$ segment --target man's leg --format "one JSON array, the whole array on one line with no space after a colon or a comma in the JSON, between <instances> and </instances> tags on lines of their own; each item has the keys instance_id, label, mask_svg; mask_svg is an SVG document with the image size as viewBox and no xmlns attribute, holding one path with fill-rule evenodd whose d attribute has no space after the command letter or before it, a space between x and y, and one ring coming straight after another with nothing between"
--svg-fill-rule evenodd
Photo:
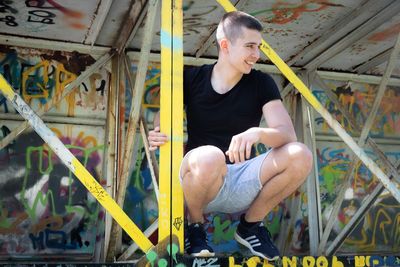
<instances>
[{"instance_id":1,"label":"man's leg","mask_svg":"<svg viewBox=\"0 0 400 267\"><path fill-rule=\"evenodd\" d=\"M227 168L225 162L225 156L221 150L212 146L203 146L190 151L183 161L181 168L182 184L190 223L185 230L185 251L193 256L213 256L215 255L211 247L207 243L206 233L203 227L203 212L205 207L216 197L222 186L224 177L227 172Z\"/></svg>"},{"instance_id":2,"label":"man's leg","mask_svg":"<svg viewBox=\"0 0 400 267\"><path fill-rule=\"evenodd\" d=\"M266 157L263 162L260 171L260 181L262 185L261 191L253 202L244 216L242 216L235 235L235 239L240 243L249 248L252 253L258 256L271 260L276 260L280 253L272 241L269 233L262 223L263 220L270 211L284 199L296 190L304 181L311 169L312 165L312 154L304 144L294 142L272 150Z\"/></svg>"},{"instance_id":3,"label":"man's leg","mask_svg":"<svg viewBox=\"0 0 400 267\"><path fill-rule=\"evenodd\" d=\"M265 159L261 167L260 178L263 188L246 213L246 221L251 222L262 221L269 212L283 200L286 198L302 185L312 168L312 154L308 148L302 143L294 142L272 150Z\"/></svg>"},{"instance_id":4,"label":"man's leg","mask_svg":"<svg viewBox=\"0 0 400 267\"><path fill-rule=\"evenodd\" d=\"M203 213L204 209L217 195L223 183L223 178L226 174L227 168L225 161L225 156L221 150L213 146L203 146L192 150L182 163L181 173L182 177L182 185L190 222L203 222Z\"/></svg>"}]
</instances>

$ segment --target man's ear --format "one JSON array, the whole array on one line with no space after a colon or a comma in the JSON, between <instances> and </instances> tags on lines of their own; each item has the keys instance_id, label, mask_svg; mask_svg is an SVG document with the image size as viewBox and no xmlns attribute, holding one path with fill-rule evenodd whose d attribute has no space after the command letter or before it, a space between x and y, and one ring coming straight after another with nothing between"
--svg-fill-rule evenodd
<instances>
[{"instance_id":1,"label":"man's ear","mask_svg":"<svg viewBox=\"0 0 400 267\"><path fill-rule=\"evenodd\" d=\"M220 41L220 46L221 50L226 51L226 50L228 47L228 40L226 38L222 38Z\"/></svg>"}]
</instances>

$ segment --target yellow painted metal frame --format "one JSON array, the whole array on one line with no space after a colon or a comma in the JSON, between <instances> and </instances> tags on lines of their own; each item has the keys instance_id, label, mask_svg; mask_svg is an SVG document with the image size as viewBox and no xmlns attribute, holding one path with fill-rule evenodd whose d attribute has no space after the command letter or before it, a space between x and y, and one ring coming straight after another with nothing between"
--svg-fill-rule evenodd
<instances>
[{"instance_id":1,"label":"yellow painted metal frame","mask_svg":"<svg viewBox=\"0 0 400 267\"><path fill-rule=\"evenodd\" d=\"M180 165L183 155L183 25L182 0L163 0L161 10L161 50L160 115L160 130L169 136L170 142L160 147L159 207L159 241L169 238L173 235L177 236L179 241L180 251L183 252L183 223L184 219L183 212L183 193L179 179L179 171Z\"/></svg>"}]
</instances>

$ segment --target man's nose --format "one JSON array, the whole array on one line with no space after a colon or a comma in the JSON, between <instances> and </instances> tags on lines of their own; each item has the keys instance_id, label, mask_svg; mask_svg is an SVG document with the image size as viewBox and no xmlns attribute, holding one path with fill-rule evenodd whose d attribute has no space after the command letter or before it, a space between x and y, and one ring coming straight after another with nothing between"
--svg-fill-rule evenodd
<instances>
[{"instance_id":1,"label":"man's nose","mask_svg":"<svg viewBox=\"0 0 400 267\"><path fill-rule=\"evenodd\" d=\"M258 60L260 56L260 51L259 47L256 47L253 51L253 53L252 53L254 57Z\"/></svg>"}]
</instances>

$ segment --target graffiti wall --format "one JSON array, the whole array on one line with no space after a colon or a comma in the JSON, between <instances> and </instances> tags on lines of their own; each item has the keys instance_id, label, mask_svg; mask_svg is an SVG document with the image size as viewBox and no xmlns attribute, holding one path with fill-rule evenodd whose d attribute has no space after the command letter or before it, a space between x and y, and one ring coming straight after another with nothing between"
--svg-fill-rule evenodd
<instances>
[{"instance_id":1,"label":"graffiti wall","mask_svg":"<svg viewBox=\"0 0 400 267\"><path fill-rule=\"evenodd\" d=\"M106 117L107 91L109 78L106 70L100 69L94 73L75 90L69 94L66 98L60 101L65 86L70 83L84 71L86 67L94 63L94 59L90 56L77 53L71 53L44 51L29 49L17 49L0 46L0 72L12 86L34 110L54 104L54 108L46 114L61 116L69 116L98 118L102 119ZM0 113L17 113L12 106L1 94L0 97Z\"/></svg>"},{"instance_id":2,"label":"graffiti wall","mask_svg":"<svg viewBox=\"0 0 400 267\"><path fill-rule=\"evenodd\" d=\"M345 242L341 249L342 252L359 253L366 253L379 252L394 253L399 250L399 232L400 204L386 191L378 199L368 212L362 221ZM351 160L352 153L343 142L335 141L318 141L317 135L317 152L322 211L324 224L328 218L331 211L340 186L343 182ZM400 158L400 115L399 111L400 101L400 88L388 87L386 91L371 129L370 135L392 164L397 168ZM358 162L351 177L350 187L346 190L345 199L342 205L331 235L331 240L339 233L358 209L367 195L372 192L380 181L362 164ZM331 90L335 93L343 107L347 108L359 127L363 127L370 113L376 94L377 86L368 84L326 81ZM327 97L321 88L315 87L313 92L317 97L346 129L350 133L354 136L358 136L357 130L352 127L333 103ZM334 136L334 132L317 113L315 120L316 132L327 140L327 136ZM367 155L372 159L388 174L379 158L369 146L365 148Z\"/></svg>"},{"instance_id":3,"label":"graffiti wall","mask_svg":"<svg viewBox=\"0 0 400 267\"><path fill-rule=\"evenodd\" d=\"M95 200L74 175L69 171L36 133L32 131L28 131L17 137L13 142L0 152L0 259L28 257L39 259L57 257L67 258L72 255L77 258L86 259L92 259L96 247L103 238L103 222L104 214ZM49 126L66 146L84 165L92 175L98 179L103 176L101 172L104 134L102 127L83 127L70 125L50 124ZM1 127L3 137L16 126L18 122L9 122L3 121ZM99 182L104 184L103 179Z\"/></svg>"},{"instance_id":4,"label":"graffiti wall","mask_svg":"<svg viewBox=\"0 0 400 267\"><path fill-rule=\"evenodd\" d=\"M79 181L62 163L50 148L31 128L23 132L7 146L0 150L0 260L21 259L42 260L46 259L69 260L92 260L100 250L104 236L104 212L95 200ZM104 128L105 123L109 74L103 68L95 72L65 98L60 99L66 85L70 83L84 71L86 67L95 61L90 56L81 54L6 47L0 46L0 72L12 86L34 110L55 106L45 115L60 118L74 117L77 122L81 118L92 118L105 121L99 126L88 126L81 123L72 124L46 124L75 156L101 184L105 185L102 173L105 133ZM12 121L6 114L17 114L13 107L0 93L1 139L11 133L22 121Z\"/></svg>"},{"instance_id":5,"label":"graffiti wall","mask_svg":"<svg viewBox=\"0 0 400 267\"><path fill-rule=\"evenodd\" d=\"M379 87L375 85L349 82L325 81L328 86L336 95L342 105L346 107L359 126L363 126L369 116L375 98L377 87ZM371 129L371 136L379 138L400 138L400 87L388 87L386 90L374 122ZM312 91L321 102L336 118L346 129L349 132L355 134L356 132L333 103L327 98L322 89L315 87ZM327 123L318 115L316 115L316 131L322 134L333 134Z\"/></svg>"},{"instance_id":6,"label":"graffiti wall","mask_svg":"<svg viewBox=\"0 0 400 267\"><path fill-rule=\"evenodd\" d=\"M400 227L399 223L400 215L400 205L388 191L383 193L369 210L364 218L347 239L341 249L342 252L359 253L385 252L394 254L399 251L400 245ZM350 150L342 143L325 141L317 143L318 149L318 159L319 177L322 211L325 224L332 208L332 204L336 198L339 186L343 183L344 176L350 163ZM372 192L379 182L363 164L358 163L352 176L350 185L347 189L345 195L345 199L341 207L331 235L332 240L343 228L352 217L368 194ZM400 157L400 146L386 145L380 145L388 159L394 164L398 164ZM369 157L370 157L379 164L379 159L375 153L369 148L365 149Z\"/></svg>"}]
</instances>

